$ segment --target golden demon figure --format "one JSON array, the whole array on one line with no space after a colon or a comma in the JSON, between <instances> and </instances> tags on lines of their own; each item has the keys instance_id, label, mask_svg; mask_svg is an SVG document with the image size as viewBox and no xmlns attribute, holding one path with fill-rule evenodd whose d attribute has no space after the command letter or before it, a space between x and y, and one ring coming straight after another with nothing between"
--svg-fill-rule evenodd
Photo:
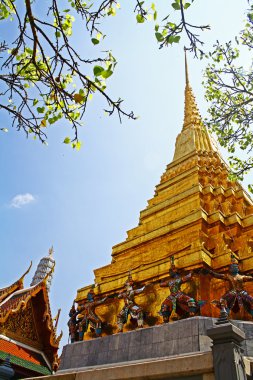
<instances>
[{"instance_id":1,"label":"golden demon figure","mask_svg":"<svg viewBox=\"0 0 253 380\"><path fill-rule=\"evenodd\" d=\"M229 273L225 274L218 273L213 271L209 269L204 270L204 273L210 273L214 278L222 279L229 282L229 291L222 296L219 301L215 300L211 302L215 304L220 308L223 315L229 316L231 310L236 313L243 307L247 312L253 316L253 297L248 294L246 290L244 290L244 282L253 281L253 276L248 276L239 274L239 268L237 260L232 253L231 256L231 263L229 267Z\"/></svg>"},{"instance_id":2,"label":"golden demon figure","mask_svg":"<svg viewBox=\"0 0 253 380\"><path fill-rule=\"evenodd\" d=\"M78 324L79 334L79 341L83 340L83 336L86 331L87 331L89 326L90 326L90 330L95 333L96 337L100 337L102 332L102 322L95 312L96 306L97 306L103 303L108 298L106 297L102 298L104 299L97 300L93 289L91 289L88 293L86 302L78 307L78 310L82 317Z\"/></svg>"},{"instance_id":3,"label":"golden demon figure","mask_svg":"<svg viewBox=\"0 0 253 380\"><path fill-rule=\"evenodd\" d=\"M162 315L164 323L170 322L168 321L173 311L179 316L184 317L194 316L199 311L199 307L202 301L196 303L195 299L189 296L181 291L181 285L186 282L191 281L193 273L191 272L186 275L181 277L176 268L174 264L174 258L172 255L171 260L171 267L169 271L171 278L170 280L161 282L160 285L162 287L169 287L170 294L163 302L159 314Z\"/></svg>"},{"instance_id":4,"label":"golden demon figure","mask_svg":"<svg viewBox=\"0 0 253 380\"><path fill-rule=\"evenodd\" d=\"M143 309L135 303L134 296L143 292L146 287L146 285L141 288L137 289L133 289L134 280L133 282L130 272L128 278L125 284L125 291L119 293L118 298L123 298L124 302L124 306L122 310L120 312L117 317L118 332L122 332L124 324L127 323L128 317L130 314L131 319L137 321L137 325L139 329L143 327Z\"/></svg>"}]
</instances>

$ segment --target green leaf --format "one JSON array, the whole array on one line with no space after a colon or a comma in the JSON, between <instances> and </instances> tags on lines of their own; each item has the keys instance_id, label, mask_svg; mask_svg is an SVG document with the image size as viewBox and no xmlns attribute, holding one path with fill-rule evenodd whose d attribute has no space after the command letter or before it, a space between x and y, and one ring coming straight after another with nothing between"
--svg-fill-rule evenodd
<instances>
[{"instance_id":1,"label":"green leaf","mask_svg":"<svg viewBox=\"0 0 253 380\"><path fill-rule=\"evenodd\" d=\"M253 192L253 185L249 184L248 187L249 190L252 194Z\"/></svg>"},{"instance_id":2,"label":"green leaf","mask_svg":"<svg viewBox=\"0 0 253 380\"><path fill-rule=\"evenodd\" d=\"M145 18L140 14L137 14L136 17L137 23L144 23L145 22Z\"/></svg>"},{"instance_id":3,"label":"green leaf","mask_svg":"<svg viewBox=\"0 0 253 380\"><path fill-rule=\"evenodd\" d=\"M56 122L57 118L53 117L54 118L49 118L48 121L50 125L54 124Z\"/></svg>"},{"instance_id":4,"label":"green leaf","mask_svg":"<svg viewBox=\"0 0 253 380\"><path fill-rule=\"evenodd\" d=\"M190 3L185 3L184 8L185 9L189 8L191 5Z\"/></svg>"},{"instance_id":5,"label":"green leaf","mask_svg":"<svg viewBox=\"0 0 253 380\"><path fill-rule=\"evenodd\" d=\"M155 25L155 31L157 32L159 29L159 25Z\"/></svg>"},{"instance_id":6,"label":"green leaf","mask_svg":"<svg viewBox=\"0 0 253 380\"><path fill-rule=\"evenodd\" d=\"M170 28L174 30L176 28L176 24L171 22L167 22L169 23L167 24Z\"/></svg>"},{"instance_id":7,"label":"green leaf","mask_svg":"<svg viewBox=\"0 0 253 380\"><path fill-rule=\"evenodd\" d=\"M109 78L113 73L113 71L109 70L104 70L101 74L104 79Z\"/></svg>"},{"instance_id":8,"label":"green leaf","mask_svg":"<svg viewBox=\"0 0 253 380\"><path fill-rule=\"evenodd\" d=\"M1 128L2 131L7 133L8 131L8 129L6 128Z\"/></svg>"},{"instance_id":9,"label":"green leaf","mask_svg":"<svg viewBox=\"0 0 253 380\"><path fill-rule=\"evenodd\" d=\"M45 111L45 107L38 107L37 110L38 113L44 113Z\"/></svg>"},{"instance_id":10,"label":"green leaf","mask_svg":"<svg viewBox=\"0 0 253 380\"><path fill-rule=\"evenodd\" d=\"M174 37L173 36L169 36L167 37L166 38L166 42L172 44L174 41Z\"/></svg>"},{"instance_id":11,"label":"green leaf","mask_svg":"<svg viewBox=\"0 0 253 380\"><path fill-rule=\"evenodd\" d=\"M176 36L175 35L174 40L173 42L178 43L181 37L180 36Z\"/></svg>"},{"instance_id":12,"label":"green leaf","mask_svg":"<svg viewBox=\"0 0 253 380\"><path fill-rule=\"evenodd\" d=\"M95 38L92 38L91 40L94 45L95 45L99 44L99 40Z\"/></svg>"},{"instance_id":13,"label":"green leaf","mask_svg":"<svg viewBox=\"0 0 253 380\"><path fill-rule=\"evenodd\" d=\"M63 143L68 144L72 141L71 140L70 137L66 137L63 142Z\"/></svg>"},{"instance_id":14,"label":"green leaf","mask_svg":"<svg viewBox=\"0 0 253 380\"><path fill-rule=\"evenodd\" d=\"M104 70L104 68L100 66L94 66L93 71L94 75L96 76L100 76Z\"/></svg>"},{"instance_id":15,"label":"green leaf","mask_svg":"<svg viewBox=\"0 0 253 380\"><path fill-rule=\"evenodd\" d=\"M176 10L180 10L181 8L180 9L180 4L176 3L173 3L171 4L174 9Z\"/></svg>"},{"instance_id":16,"label":"green leaf","mask_svg":"<svg viewBox=\"0 0 253 380\"><path fill-rule=\"evenodd\" d=\"M158 42L162 42L164 39L163 35L161 33L157 32L156 31L155 35Z\"/></svg>"}]
</instances>

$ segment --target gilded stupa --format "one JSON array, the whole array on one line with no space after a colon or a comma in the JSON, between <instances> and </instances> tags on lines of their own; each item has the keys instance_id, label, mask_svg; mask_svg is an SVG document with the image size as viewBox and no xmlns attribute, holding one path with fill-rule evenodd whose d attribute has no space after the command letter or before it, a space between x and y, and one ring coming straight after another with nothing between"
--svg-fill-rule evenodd
<instances>
[{"instance_id":1,"label":"gilded stupa","mask_svg":"<svg viewBox=\"0 0 253 380\"><path fill-rule=\"evenodd\" d=\"M122 306L122 301L113 296L123 290L130 269L133 280L141 286L150 283L145 291L136 297L137 303L148 312L150 325L162 323L159 313L161 303L170 291L160 287L159 282L169 276L170 260L173 255L176 267L184 273L197 268L208 268L218 272L225 272L231 262L231 252L239 261L241 274L249 274L253 272L253 203L248 194L238 182L231 182L229 178L229 170L216 145L203 123L188 78L187 62L185 62L186 75L184 120L182 130L176 140L174 156L172 161L167 167L155 189L154 197L148 201L147 207L141 211L138 226L128 231L126 240L112 247L112 260L110 264L94 270L95 278L95 292L99 297L111 296L111 301L97 307L97 313L101 319L115 326L117 315ZM183 289L186 293L194 295L195 299L205 300L206 304L201 309L201 316L215 317L219 316L219 310L211 304L211 300L218 299L226 292L226 282L203 275L196 275L192 281L184 285ZM91 286L85 286L77 291L76 303L81 304L86 298ZM230 316L234 319L253 319L247 313ZM253 283L247 283L244 288L253 295ZM126 330L131 328L129 323L125 326Z\"/></svg>"}]
</instances>

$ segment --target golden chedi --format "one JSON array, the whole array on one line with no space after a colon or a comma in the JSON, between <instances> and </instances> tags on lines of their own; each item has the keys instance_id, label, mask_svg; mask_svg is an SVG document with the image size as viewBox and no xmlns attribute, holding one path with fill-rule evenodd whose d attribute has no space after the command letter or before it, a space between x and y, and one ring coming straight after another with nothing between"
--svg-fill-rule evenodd
<instances>
[{"instance_id":1,"label":"golden chedi","mask_svg":"<svg viewBox=\"0 0 253 380\"><path fill-rule=\"evenodd\" d=\"M161 288L159 283L169 277L170 260L172 256L178 270L185 274L197 268L208 268L216 272L227 272L231 261L231 252L239 261L240 273L249 274L253 272L253 202L238 182L231 182L228 177L228 168L201 119L189 81L186 62L185 107L183 129L176 139L174 159L167 167L156 188L154 197L148 201L147 208L141 211L138 226L128 231L126 240L114 246L112 250L112 262L108 265L94 270L96 287L95 292L99 298L110 296L107 301L96 308L96 313L111 326L110 334L117 331L117 317L124 304L116 295L123 291L129 270L137 288L151 283L146 289L135 297L135 301L147 314L146 325L162 323L164 319L158 314L162 303L169 293L168 288ZM210 276L196 273L189 282L183 284L182 290L197 300L205 300L206 304L201 308L200 315L218 317L219 309L211 304L212 300L220 298L226 291L228 286L226 282ZM86 286L77 291L76 303L83 304L91 287ZM245 312L234 314L229 315L233 319L252 320L251 316ZM249 282L243 286L249 293L253 295L253 283ZM131 330L132 326L129 321L124 327L124 331Z\"/></svg>"}]
</instances>

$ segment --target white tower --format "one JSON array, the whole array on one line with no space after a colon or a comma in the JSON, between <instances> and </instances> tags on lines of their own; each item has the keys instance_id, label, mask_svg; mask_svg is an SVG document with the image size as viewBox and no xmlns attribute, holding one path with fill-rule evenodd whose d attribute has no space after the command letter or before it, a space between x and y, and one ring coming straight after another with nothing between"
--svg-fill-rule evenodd
<instances>
[{"instance_id":1,"label":"white tower","mask_svg":"<svg viewBox=\"0 0 253 380\"><path fill-rule=\"evenodd\" d=\"M33 277L31 284L31 286L35 285L41 281L48 275L47 282L47 287L48 291L50 291L51 281L52 283L53 270L55 266L55 261L52 256L54 251L53 246L49 249L49 253L48 256L42 258L39 263L37 267L37 269Z\"/></svg>"}]
</instances>

